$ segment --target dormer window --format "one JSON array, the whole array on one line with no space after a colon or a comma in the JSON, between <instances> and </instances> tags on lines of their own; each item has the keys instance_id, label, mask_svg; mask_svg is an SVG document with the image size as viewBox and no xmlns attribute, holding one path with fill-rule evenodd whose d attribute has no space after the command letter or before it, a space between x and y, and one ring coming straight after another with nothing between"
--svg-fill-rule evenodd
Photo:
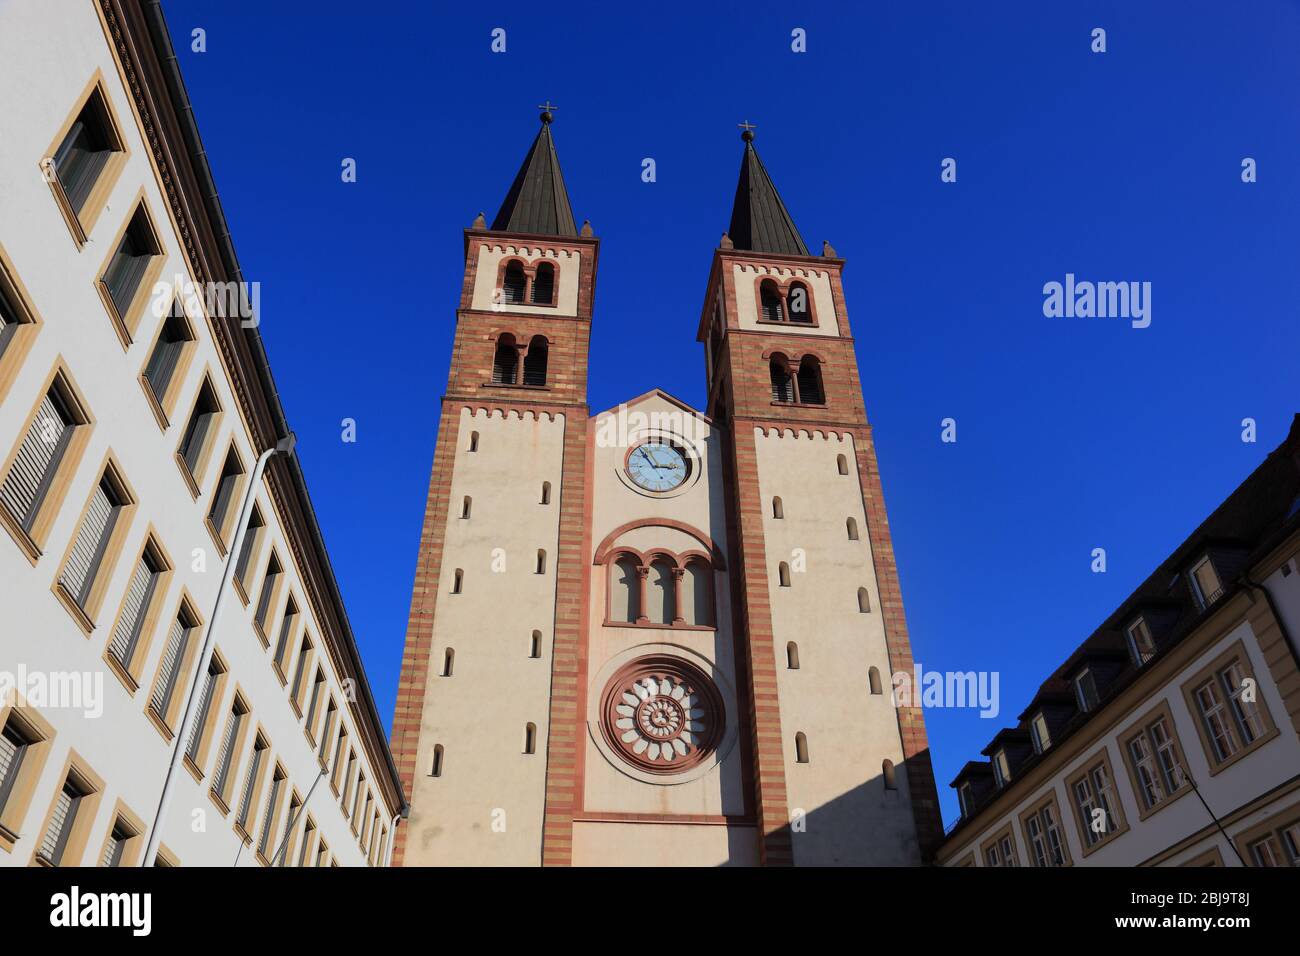
<instances>
[{"instance_id":1,"label":"dormer window","mask_svg":"<svg viewBox=\"0 0 1300 956\"><path fill-rule=\"evenodd\" d=\"M1030 725L1033 746L1036 754L1043 754L1051 745L1050 732L1044 714L1040 711L1033 716Z\"/></svg>"},{"instance_id":2,"label":"dormer window","mask_svg":"<svg viewBox=\"0 0 1300 956\"><path fill-rule=\"evenodd\" d=\"M967 818L971 816L974 810L972 788L970 782L965 782L958 789L958 795L960 811L963 818Z\"/></svg>"},{"instance_id":3,"label":"dormer window","mask_svg":"<svg viewBox=\"0 0 1300 956\"><path fill-rule=\"evenodd\" d=\"M1223 594L1223 588L1216 569L1207 555L1194 565L1190 575L1193 591L1199 606L1203 610L1215 602Z\"/></svg>"},{"instance_id":4,"label":"dormer window","mask_svg":"<svg viewBox=\"0 0 1300 956\"><path fill-rule=\"evenodd\" d=\"M1081 711L1089 712L1096 708L1099 698L1094 675L1086 668L1075 677L1074 682L1077 703Z\"/></svg>"},{"instance_id":5,"label":"dormer window","mask_svg":"<svg viewBox=\"0 0 1300 956\"><path fill-rule=\"evenodd\" d=\"M1156 647L1149 628L1144 619L1140 617L1131 624L1126 631L1127 644L1134 663L1140 667L1150 660L1156 654Z\"/></svg>"},{"instance_id":6,"label":"dormer window","mask_svg":"<svg viewBox=\"0 0 1300 956\"><path fill-rule=\"evenodd\" d=\"M1004 749L1000 749L992 756L992 764L996 783L999 788L1003 787L1010 781L1011 777L1008 760Z\"/></svg>"}]
</instances>

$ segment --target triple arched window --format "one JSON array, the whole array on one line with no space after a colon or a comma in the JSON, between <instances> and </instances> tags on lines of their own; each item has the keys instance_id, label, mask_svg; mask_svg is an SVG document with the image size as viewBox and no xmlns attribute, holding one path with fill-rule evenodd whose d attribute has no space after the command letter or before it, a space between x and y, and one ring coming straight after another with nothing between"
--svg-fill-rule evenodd
<instances>
[{"instance_id":1,"label":"triple arched window","mask_svg":"<svg viewBox=\"0 0 1300 956\"><path fill-rule=\"evenodd\" d=\"M713 566L703 554L678 555L665 551L646 554L624 550L612 555L606 566L608 586L607 624L633 624L656 627L714 627Z\"/></svg>"},{"instance_id":2,"label":"triple arched window","mask_svg":"<svg viewBox=\"0 0 1300 956\"><path fill-rule=\"evenodd\" d=\"M552 306L556 305L557 275L555 263L545 260L530 264L513 257L503 263L499 280L501 303L507 305L521 305Z\"/></svg>"},{"instance_id":3,"label":"triple arched window","mask_svg":"<svg viewBox=\"0 0 1300 956\"><path fill-rule=\"evenodd\" d=\"M825 405L825 397L820 359L814 355L808 354L797 360L779 352L771 355L769 365L772 399L776 402L809 405Z\"/></svg>"},{"instance_id":4,"label":"triple arched window","mask_svg":"<svg viewBox=\"0 0 1300 956\"><path fill-rule=\"evenodd\" d=\"M495 347L492 370L491 381L493 385L521 385L538 387L547 386L549 347L547 339L541 335L534 335L526 343L521 341L512 333L506 332L499 335Z\"/></svg>"},{"instance_id":5,"label":"triple arched window","mask_svg":"<svg viewBox=\"0 0 1300 956\"><path fill-rule=\"evenodd\" d=\"M811 289L802 280L795 280L782 284L771 278L765 278L760 281L758 293L760 321L770 323L786 323L808 325L816 325Z\"/></svg>"}]
</instances>

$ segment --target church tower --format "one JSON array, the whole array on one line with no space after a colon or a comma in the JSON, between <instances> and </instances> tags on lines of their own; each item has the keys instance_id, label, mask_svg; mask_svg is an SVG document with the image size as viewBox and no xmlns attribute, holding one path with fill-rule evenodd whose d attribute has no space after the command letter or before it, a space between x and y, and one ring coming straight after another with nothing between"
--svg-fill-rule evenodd
<instances>
[{"instance_id":1,"label":"church tower","mask_svg":"<svg viewBox=\"0 0 1300 956\"><path fill-rule=\"evenodd\" d=\"M599 245L587 224L577 229L553 144L551 108L490 228L481 215L465 233L464 279L419 552L393 734L393 748L412 807L394 856L404 865L784 865L920 863L940 828L921 711L891 706L890 674L912 668L870 428L865 415L840 279L843 262L830 250L811 256L745 132L744 156L729 230L715 254L700 324L709 385L707 414L657 389L592 414L587 408L587 363Z\"/></svg>"},{"instance_id":2,"label":"church tower","mask_svg":"<svg viewBox=\"0 0 1300 956\"><path fill-rule=\"evenodd\" d=\"M588 348L599 244L587 224L577 229L551 134L552 111L544 107L541 127L490 228L481 215L464 234L464 277L419 552L391 742L412 808L395 851L395 864L533 865L538 862L549 801L566 820L564 777L567 765L571 795L575 726L568 718L552 728L552 707L572 710L579 625L586 441Z\"/></svg>"},{"instance_id":3,"label":"church tower","mask_svg":"<svg viewBox=\"0 0 1300 956\"><path fill-rule=\"evenodd\" d=\"M705 343L709 414L728 436L727 478L737 560L733 576L738 629L746 635L751 754L761 858L766 864L895 864L919 862L943 834L921 708L891 705L891 673L912 673L912 658L872 434L867 420L841 279L844 263L827 242L819 256L811 256L754 147L752 128L743 123L744 152L728 231L714 254L698 339Z\"/></svg>"}]
</instances>

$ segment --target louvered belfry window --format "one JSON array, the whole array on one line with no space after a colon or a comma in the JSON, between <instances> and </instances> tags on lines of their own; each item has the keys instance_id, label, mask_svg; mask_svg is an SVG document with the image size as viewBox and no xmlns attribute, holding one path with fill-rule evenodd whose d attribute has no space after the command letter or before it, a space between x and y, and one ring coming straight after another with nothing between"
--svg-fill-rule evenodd
<instances>
[{"instance_id":1,"label":"louvered belfry window","mask_svg":"<svg viewBox=\"0 0 1300 956\"><path fill-rule=\"evenodd\" d=\"M151 697L150 706L157 716L166 719L170 705L178 684L188 642L193 629L181 614L174 619L169 630L164 652L160 677Z\"/></svg>"},{"instance_id":2,"label":"louvered belfry window","mask_svg":"<svg viewBox=\"0 0 1300 956\"><path fill-rule=\"evenodd\" d=\"M96 88L55 153L53 160L59 181L70 204L75 212L80 213L108 159L115 150L109 118L100 92Z\"/></svg>"},{"instance_id":3,"label":"louvered belfry window","mask_svg":"<svg viewBox=\"0 0 1300 956\"><path fill-rule=\"evenodd\" d=\"M134 571L128 587L125 604L109 645L110 654L124 667L129 670L141 637L145 618L161 572L156 562L146 549Z\"/></svg>"},{"instance_id":4,"label":"louvered belfry window","mask_svg":"<svg viewBox=\"0 0 1300 956\"><path fill-rule=\"evenodd\" d=\"M492 375L492 383L512 385L517 383L519 357L513 334L505 333L498 340L494 356Z\"/></svg>"},{"instance_id":5,"label":"louvered belfry window","mask_svg":"<svg viewBox=\"0 0 1300 956\"><path fill-rule=\"evenodd\" d=\"M770 375L773 401L793 402L795 397L793 380L783 356L774 356L770 362Z\"/></svg>"},{"instance_id":6,"label":"louvered belfry window","mask_svg":"<svg viewBox=\"0 0 1300 956\"><path fill-rule=\"evenodd\" d=\"M75 538L72 550L60 579L60 584L67 593L84 610L113 530L116 516L122 502L106 477L94 490L89 507Z\"/></svg>"},{"instance_id":7,"label":"louvered belfry window","mask_svg":"<svg viewBox=\"0 0 1300 956\"><path fill-rule=\"evenodd\" d=\"M524 359L523 379L524 385L537 386L545 386L547 380L548 346L546 339L541 335L533 337Z\"/></svg>"},{"instance_id":8,"label":"louvered belfry window","mask_svg":"<svg viewBox=\"0 0 1300 956\"><path fill-rule=\"evenodd\" d=\"M553 304L555 271L554 266L549 263L540 263L537 268L534 278L532 289L532 303L548 305Z\"/></svg>"},{"instance_id":9,"label":"louvered belfry window","mask_svg":"<svg viewBox=\"0 0 1300 956\"><path fill-rule=\"evenodd\" d=\"M66 406L57 393L52 390L44 399L30 428L24 438L0 492L0 500L26 531L30 531L75 424Z\"/></svg>"},{"instance_id":10,"label":"louvered belfry window","mask_svg":"<svg viewBox=\"0 0 1300 956\"><path fill-rule=\"evenodd\" d=\"M119 316L124 317L142 282L151 260L159 251L150 234L143 207L138 207L106 269L103 280Z\"/></svg>"},{"instance_id":11,"label":"louvered belfry window","mask_svg":"<svg viewBox=\"0 0 1300 956\"><path fill-rule=\"evenodd\" d=\"M779 322L784 320L784 308L780 294L774 283L764 282L760 289L762 320L770 322Z\"/></svg>"},{"instance_id":12,"label":"louvered belfry window","mask_svg":"<svg viewBox=\"0 0 1300 956\"><path fill-rule=\"evenodd\" d=\"M520 304L525 302L526 279L522 264L516 260L508 264L503 278L502 291L502 302L509 304Z\"/></svg>"},{"instance_id":13,"label":"louvered belfry window","mask_svg":"<svg viewBox=\"0 0 1300 956\"><path fill-rule=\"evenodd\" d=\"M799 399L802 404L824 404L824 397L822 385L820 366L816 359L810 356L805 356L801 362L798 373L798 383Z\"/></svg>"},{"instance_id":14,"label":"louvered belfry window","mask_svg":"<svg viewBox=\"0 0 1300 956\"><path fill-rule=\"evenodd\" d=\"M74 823L82 794L70 778L65 783L58 796L49 823L37 851L39 857L51 865L59 865Z\"/></svg>"}]
</instances>

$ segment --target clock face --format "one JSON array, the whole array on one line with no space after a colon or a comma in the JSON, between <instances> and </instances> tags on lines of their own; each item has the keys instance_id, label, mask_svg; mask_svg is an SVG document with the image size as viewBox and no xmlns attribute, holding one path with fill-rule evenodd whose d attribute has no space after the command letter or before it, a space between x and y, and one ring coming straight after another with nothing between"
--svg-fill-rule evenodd
<instances>
[{"instance_id":1,"label":"clock face","mask_svg":"<svg viewBox=\"0 0 1300 956\"><path fill-rule=\"evenodd\" d=\"M690 462L682 451L670 444L658 441L650 441L637 446L630 455L627 464L627 473L638 486L651 492L667 492L679 487L690 474Z\"/></svg>"}]
</instances>

